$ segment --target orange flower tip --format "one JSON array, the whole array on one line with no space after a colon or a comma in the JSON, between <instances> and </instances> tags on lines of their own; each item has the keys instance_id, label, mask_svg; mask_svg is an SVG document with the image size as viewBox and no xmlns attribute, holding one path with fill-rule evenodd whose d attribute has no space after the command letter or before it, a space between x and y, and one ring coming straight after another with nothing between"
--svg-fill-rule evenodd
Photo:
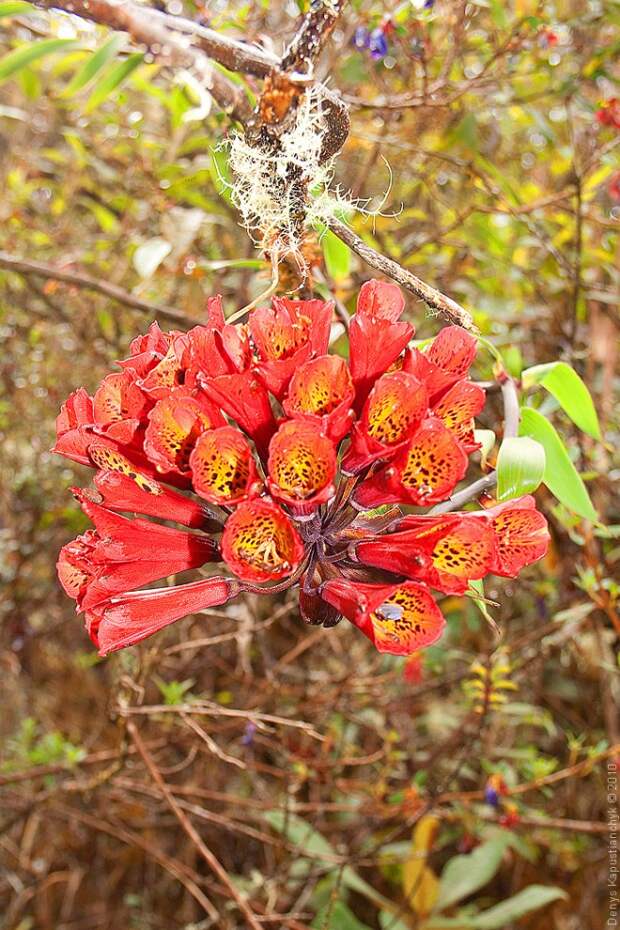
<instances>
[{"instance_id":1,"label":"orange flower tip","mask_svg":"<svg viewBox=\"0 0 620 930\"><path fill-rule=\"evenodd\" d=\"M284 423L270 441L268 461L269 487L273 497L286 503L296 514L305 515L322 503L326 502L336 492L333 481L337 467L336 451L333 443L321 430L320 425L307 421L293 421Z\"/></svg>"},{"instance_id":2,"label":"orange flower tip","mask_svg":"<svg viewBox=\"0 0 620 930\"><path fill-rule=\"evenodd\" d=\"M226 522L222 539L222 552L225 561L232 572L244 581L266 581L284 578L293 572L299 566L305 551L303 543L289 517L274 503L261 499L241 503Z\"/></svg>"},{"instance_id":3,"label":"orange flower tip","mask_svg":"<svg viewBox=\"0 0 620 930\"><path fill-rule=\"evenodd\" d=\"M238 430L228 425L220 428L204 432L199 438L190 456L189 462L194 490L200 496L211 503L219 505L234 505L259 494L262 489L262 483L258 477L251 448L245 436Z\"/></svg>"}]
</instances>

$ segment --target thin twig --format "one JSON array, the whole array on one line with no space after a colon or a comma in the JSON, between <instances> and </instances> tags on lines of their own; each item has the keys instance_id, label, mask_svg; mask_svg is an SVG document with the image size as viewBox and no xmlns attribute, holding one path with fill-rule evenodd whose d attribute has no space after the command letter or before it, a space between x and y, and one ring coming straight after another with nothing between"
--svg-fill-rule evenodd
<instances>
[{"instance_id":1,"label":"thin twig","mask_svg":"<svg viewBox=\"0 0 620 930\"><path fill-rule=\"evenodd\" d=\"M333 217L328 224L332 231L368 264L389 277L441 315L451 323L473 332L477 331L470 313L452 299L415 276L395 261L382 255L366 243L351 229Z\"/></svg>"},{"instance_id":2,"label":"thin twig","mask_svg":"<svg viewBox=\"0 0 620 930\"><path fill-rule=\"evenodd\" d=\"M4 268L26 276L30 275L57 281L84 289L95 291L131 308L143 311L152 315L167 318L175 322L194 325L197 321L186 315L181 311L169 306L146 301L125 290L117 285L95 278L85 274L62 270L42 262L21 259L0 250L0 268Z\"/></svg>"},{"instance_id":3,"label":"thin twig","mask_svg":"<svg viewBox=\"0 0 620 930\"><path fill-rule=\"evenodd\" d=\"M133 721L129 721L127 725L128 732L132 739L137 750L154 781L161 791L168 805L178 820L184 831L192 841L213 872L226 888L230 896L235 902L246 919L248 926L254 930L261 930L261 926L258 922L254 913L234 885L225 869L211 850L207 847L202 838L178 803L175 797L163 778L153 759L142 740L137 727Z\"/></svg>"}]
</instances>

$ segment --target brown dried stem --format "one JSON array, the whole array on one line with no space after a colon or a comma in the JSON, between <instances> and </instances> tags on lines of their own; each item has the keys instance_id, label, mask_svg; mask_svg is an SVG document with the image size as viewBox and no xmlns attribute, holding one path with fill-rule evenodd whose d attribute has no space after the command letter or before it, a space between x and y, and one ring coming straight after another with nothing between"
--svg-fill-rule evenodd
<instances>
[{"instance_id":1,"label":"brown dried stem","mask_svg":"<svg viewBox=\"0 0 620 930\"><path fill-rule=\"evenodd\" d=\"M451 323L473 332L477 331L470 313L452 299L415 276L395 261L383 255L370 246L345 224L334 218L328 221L330 229L370 266L391 278L406 290L421 300Z\"/></svg>"},{"instance_id":2,"label":"brown dried stem","mask_svg":"<svg viewBox=\"0 0 620 930\"><path fill-rule=\"evenodd\" d=\"M143 300L115 284L98 279L82 273L61 270L45 263L18 258L0 250L0 267L25 276L31 276L54 280L70 285L100 293L130 308L140 310L155 316L159 316L169 319L174 322L193 325L197 322L176 308Z\"/></svg>"}]
</instances>

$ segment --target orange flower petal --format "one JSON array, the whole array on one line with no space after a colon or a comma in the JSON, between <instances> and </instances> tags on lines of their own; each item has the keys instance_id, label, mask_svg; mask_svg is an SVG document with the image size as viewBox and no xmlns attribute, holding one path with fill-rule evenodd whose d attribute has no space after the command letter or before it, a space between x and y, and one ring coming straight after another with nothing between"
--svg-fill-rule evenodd
<instances>
[{"instance_id":1,"label":"orange flower petal","mask_svg":"<svg viewBox=\"0 0 620 930\"><path fill-rule=\"evenodd\" d=\"M354 395L353 387L350 373L345 361L340 356L321 356L302 365L296 372L291 381L287 397L284 402L284 409L288 416L296 418L306 418L321 422L326 433L335 441L339 441L348 430L351 423L350 410Z\"/></svg>"},{"instance_id":2,"label":"orange flower petal","mask_svg":"<svg viewBox=\"0 0 620 930\"><path fill-rule=\"evenodd\" d=\"M479 386L467 381L460 381L450 388L433 409L434 415L440 418L446 426L464 445L467 451L473 451L480 446L474 441L473 427L473 419L484 408L486 397L485 391Z\"/></svg>"},{"instance_id":3,"label":"orange flower petal","mask_svg":"<svg viewBox=\"0 0 620 930\"><path fill-rule=\"evenodd\" d=\"M93 399L94 421L96 425L102 426L128 419L139 419L145 416L151 404L136 384L131 373L125 372L113 373L105 377L96 392Z\"/></svg>"},{"instance_id":4,"label":"orange flower petal","mask_svg":"<svg viewBox=\"0 0 620 930\"><path fill-rule=\"evenodd\" d=\"M382 603L369 616L374 642L378 651L399 655L408 655L437 641L442 634L445 626L445 620L427 587L415 582L405 582L394 589Z\"/></svg>"},{"instance_id":5,"label":"orange flower petal","mask_svg":"<svg viewBox=\"0 0 620 930\"><path fill-rule=\"evenodd\" d=\"M149 415L149 424L145 432L144 451L159 472L176 472L180 474L189 474L189 461L192 450L199 436L206 430L224 425L225 421L218 408L178 391L159 400Z\"/></svg>"},{"instance_id":6,"label":"orange flower petal","mask_svg":"<svg viewBox=\"0 0 620 930\"><path fill-rule=\"evenodd\" d=\"M222 551L224 559L231 571L243 580L254 581L276 580L292 574L298 566L304 554L304 545L292 522L278 506L266 500L256 500L240 504L236 511L227 520L222 539Z\"/></svg>"},{"instance_id":7,"label":"orange flower petal","mask_svg":"<svg viewBox=\"0 0 620 930\"><path fill-rule=\"evenodd\" d=\"M292 420L283 424L270 442L268 466L271 493L291 506L297 514L307 513L328 499L334 491L333 481L337 465L335 445L321 431L320 426L309 422Z\"/></svg>"},{"instance_id":8,"label":"orange flower petal","mask_svg":"<svg viewBox=\"0 0 620 930\"><path fill-rule=\"evenodd\" d=\"M492 571L496 574L514 578L522 568L543 557L547 550L550 538L545 517L535 509L533 498L528 496L521 501L510 502L499 510L494 516L492 524L497 540L497 562ZM525 502L532 501L531 507Z\"/></svg>"},{"instance_id":9,"label":"orange flower petal","mask_svg":"<svg viewBox=\"0 0 620 930\"><path fill-rule=\"evenodd\" d=\"M189 462L192 473L192 484L197 494L212 503L222 505L237 504L251 496L259 495L262 485L258 477L251 448L247 440L239 430L229 426L225 426L202 433L191 454Z\"/></svg>"},{"instance_id":10,"label":"orange flower petal","mask_svg":"<svg viewBox=\"0 0 620 930\"><path fill-rule=\"evenodd\" d=\"M468 462L466 455L456 439L439 419L427 419L408 445L394 460L393 466L397 471L400 485L412 503L429 504L444 500L451 494L455 486L463 477L466 471Z\"/></svg>"}]
</instances>

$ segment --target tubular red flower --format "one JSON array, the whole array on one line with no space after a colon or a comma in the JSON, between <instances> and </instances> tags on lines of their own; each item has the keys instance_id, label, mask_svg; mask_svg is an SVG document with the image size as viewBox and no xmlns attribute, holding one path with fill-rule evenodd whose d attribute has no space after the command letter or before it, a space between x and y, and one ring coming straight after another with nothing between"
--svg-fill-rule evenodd
<instances>
[{"instance_id":1,"label":"tubular red flower","mask_svg":"<svg viewBox=\"0 0 620 930\"><path fill-rule=\"evenodd\" d=\"M328 349L333 303L317 300L297 301L274 297L271 308L258 308L250 314L248 324L259 358L255 368L269 391L281 400L296 369L313 355L324 355Z\"/></svg>"},{"instance_id":2,"label":"tubular red flower","mask_svg":"<svg viewBox=\"0 0 620 930\"><path fill-rule=\"evenodd\" d=\"M345 614L381 651L407 655L436 640L445 624L428 586L447 594L462 594L473 581L492 571L510 576L545 553L548 541L546 523L529 497L473 513L403 516L398 504L424 506L447 499L466 472L468 452L474 449L473 420L483 407L484 391L465 379L477 348L474 338L454 326L443 330L424 351L406 347L414 328L400 320L405 300L396 286L371 280L362 287L350 331L350 365L340 356L327 354L333 305L322 301L273 300L271 307L252 311L247 325L226 323L220 297L208 300L207 322L187 332L162 332L156 324L131 344L130 356L119 363L121 371L105 377L92 399L82 388L70 396L57 419L56 452L96 468L95 489L75 492L96 527L63 546L58 562L59 581L86 617L86 627L104 654L132 644L192 611L225 602L241 590L257 592L261 582L276 582L266 593L298 585L301 616L308 623L334 626ZM219 578L154 591L131 590L221 558L238 580ZM339 471L337 444L350 437ZM165 519L203 533L162 525ZM264 474L271 497L262 499Z\"/></svg>"},{"instance_id":3,"label":"tubular red flower","mask_svg":"<svg viewBox=\"0 0 620 930\"><path fill-rule=\"evenodd\" d=\"M473 419L484 407L486 399L485 391L479 386L467 381L457 381L442 397L433 408L433 414L441 419L449 430L455 435L466 452L470 453L480 448L480 444L475 441Z\"/></svg>"},{"instance_id":4,"label":"tubular red flower","mask_svg":"<svg viewBox=\"0 0 620 930\"><path fill-rule=\"evenodd\" d=\"M338 356L325 355L307 362L297 370L290 383L288 394L283 404L287 416L297 419L308 420L317 424L326 435L336 443L349 431L354 415L351 406L354 394L350 373L345 361Z\"/></svg>"},{"instance_id":5,"label":"tubular red flower","mask_svg":"<svg viewBox=\"0 0 620 930\"><path fill-rule=\"evenodd\" d=\"M102 656L135 644L185 616L212 607L222 605L239 594L239 586L231 578L213 577L204 580L175 587L134 592L110 598L86 613L87 630Z\"/></svg>"},{"instance_id":6,"label":"tubular red flower","mask_svg":"<svg viewBox=\"0 0 620 930\"><path fill-rule=\"evenodd\" d=\"M176 332L162 332L157 322L153 322L145 335L135 338L130 345L130 357L116 362L122 369L132 372L136 379L142 379L154 368L159 364L166 355L174 338L183 334Z\"/></svg>"},{"instance_id":7,"label":"tubular red flower","mask_svg":"<svg viewBox=\"0 0 620 930\"><path fill-rule=\"evenodd\" d=\"M403 449L398 452L390 465L381 469L360 485L354 494L354 503L361 509L370 509L388 503L408 502L419 505L427 505L447 499L466 472L468 463L467 456L454 436L444 425L442 421L435 418L428 418L422 425Z\"/></svg>"},{"instance_id":8,"label":"tubular red flower","mask_svg":"<svg viewBox=\"0 0 620 930\"><path fill-rule=\"evenodd\" d=\"M205 393L230 416L235 419L237 423L253 440L261 457L265 456L270 439L277 427L267 390L252 370L240 373L220 376L204 383Z\"/></svg>"},{"instance_id":9,"label":"tubular red flower","mask_svg":"<svg viewBox=\"0 0 620 930\"><path fill-rule=\"evenodd\" d=\"M426 389L414 376L403 372L393 372L380 378L372 390L364 406L360 420L353 425L352 440L341 466L346 473L356 474L378 459L389 460L416 431L428 410L428 397Z\"/></svg>"},{"instance_id":10,"label":"tubular red flower","mask_svg":"<svg viewBox=\"0 0 620 930\"><path fill-rule=\"evenodd\" d=\"M204 431L225 425L225 421L219 410L205 398L199 399L184 391L179 390L159 400L149 414L149 424L146 430L144 441L144 450L148 458L160 473L173 472L182 475L189 475L189 461L192 450L198 438Z\"/></svg>"},{"instance_id":11,"label":"tubular red flower","mask_svg":"<svg viewBox=\"0 0 620 930\"><path fill-rule=\"evenodd\" d=\"M319 425L306 421L288 421L283 424L271 440L268 459L269 487L272 496L288 505L295 515L306 515L332 496L335 490L333 482L335 477L337 464L335 445L321 431Z\"/></svg>"},{"instance_id":12,"label":"tubular red flower","mask_svg":"<svg viewBox=\"0 0 620 930\"><path fill-rule=\"evenodd\" d=\"M68 397L56 419L56 442L51 451L68 458L80 464L90 465L90 458L88 452L88 447L93 440L94 424L93 399L83 388L79 388Z\"/></svg>"},{"instance_id":13,"label":"tubular red flower","mask_svg":"<svg viewBox=\"0 0 620 930\"><path fill-rule=\"evenodd\" d=\"M267 500L256 500L241 504L227 520L222 539L222 552L228 567L242 580L260 582L285 578L295 571L304 556L304 545L292 522L280 508Z\"/></svg>"},{"instance_id":14,"label":"tubular red flower","mask_svg":"<svg viewBox=\"0 0 620 930\"><path fill-rule=\"evenodd\" d=\"M262 482L259 477L249 443L240 431L230 426L226 426L203 433L199 438L190 456L190 467L192 474L192 485L197 494L212 503L229 506L238 504L247 499L259 495L262 489Z\"/></svg>"},{"instance_id":15,"label":"tubular red flower","mask_svg":"<svg viewBox=\"0 0 620 930\"><path fill-rule=\"evenodd\" d=\"M374 383L396 360L414 334L414 328L407 322L398 322L404 308L404 300L398 286L374 280L365 283L360 290L356 313L351 321L349 329L349 363L355 390L355 408L360 411Z\"/></svg>"},{"instance_id":16,"label":"tubular red flower","mask_svg":"<svg viewBox=\"0 0 620 930\"><path fill-rule=\"evenodd\" d=\"M492 528L487 521L470 514L449 514L441 517L415 516L408 525L407 518L399 523L411 527L368 540L363 540L352 547L355 557L366 564L390 570L421 581L446 594L462 594L468 589L470 581L480 579L492 570L496 557L496 539Z\"/></svg>"},{"instance_id":17,"label":"tubular red flower","mask_svg":"<svg viewBox=\"0 0 620 930\"><path fill-rule=\"evenodd\" d=\"M59 574L64 563L69 563L89 576L88 582L77 601L80 607L89 608L114 594L132 589L186 570L199 567L207 562L218 561L220 557L218 547L208 536L190 533L140 519L129 519L112 512L90 500L83 492L76 490L76 495L84 511L95 524L96 533L87 537L88 548L80 536L80 559L76 557L78 540L62 550L59 562ZM66 578L66 568L62 570Z\"/></svg>"},{"instance_id":18,"label":"tubular red flower","mask_svg":"<svg viewBox=\"0 0 620 930\"><path fill-rule=\"evenodd\" d=\"M424 353L416 349L408 350L404 359L403 369L417 376L427 387L432 402L436 402L443 393L454 384L466 376L475 357L477 346L476 338L458 326L450 326L442 329Z\"/></svg>"},{"instance_id":19,"label":"tubular red flower","mask_svg":"<svg viewBox=\"0 0 620 930\"><path fill-rule=\"evenodd\" d=\"M251 356L247 330L243 327L226 324L220 296L207 300L207 323L193 328L187 335L187 366L191 371L191 376L201 385L213 378L245 371L250 366Z\"/></svg>"},{"instance_id":20,"label":"tubular red flower","mask_svg":"<svg viewBox=\"0 0 620 930\"><path fill-rule=\"evenodd\" d=\"M156 517L206 531L217 532L220 527L219 523L213 519L208 510L198 502L168 488L154 479L140 473L130 467L128 472L101 470L95 475L94 483L102 498L102 503L107 509Z\"/></svg>"},{"instance_id":21,"label":"tubular red flower","mask_svg":"<svg viewBox=\"0 0 620 930\"><path fill-rule=\"evenodd\" d=\"M550 539L546 518L537 509L533 496L528 495L503 503L484 511L484 518L490 520L497 539L496 559L491 570L496 575L514 577L526 566L540 559L546 554Z\"/></svg>"},{"instance_id":22,"label":"tubular red flower","mask_svg":"<svg viewBox=\"0 0 620 930\"><path fill-rule=\"evenodd\" d=\"M445 628L445 620L426 585L411 581L390 585L374 585L348 581L342 578L326 581L320 588L320 595L359 628L373 643L378 651L398 655L408 655L437 641Z\"/></svg>"}]
</instances>

